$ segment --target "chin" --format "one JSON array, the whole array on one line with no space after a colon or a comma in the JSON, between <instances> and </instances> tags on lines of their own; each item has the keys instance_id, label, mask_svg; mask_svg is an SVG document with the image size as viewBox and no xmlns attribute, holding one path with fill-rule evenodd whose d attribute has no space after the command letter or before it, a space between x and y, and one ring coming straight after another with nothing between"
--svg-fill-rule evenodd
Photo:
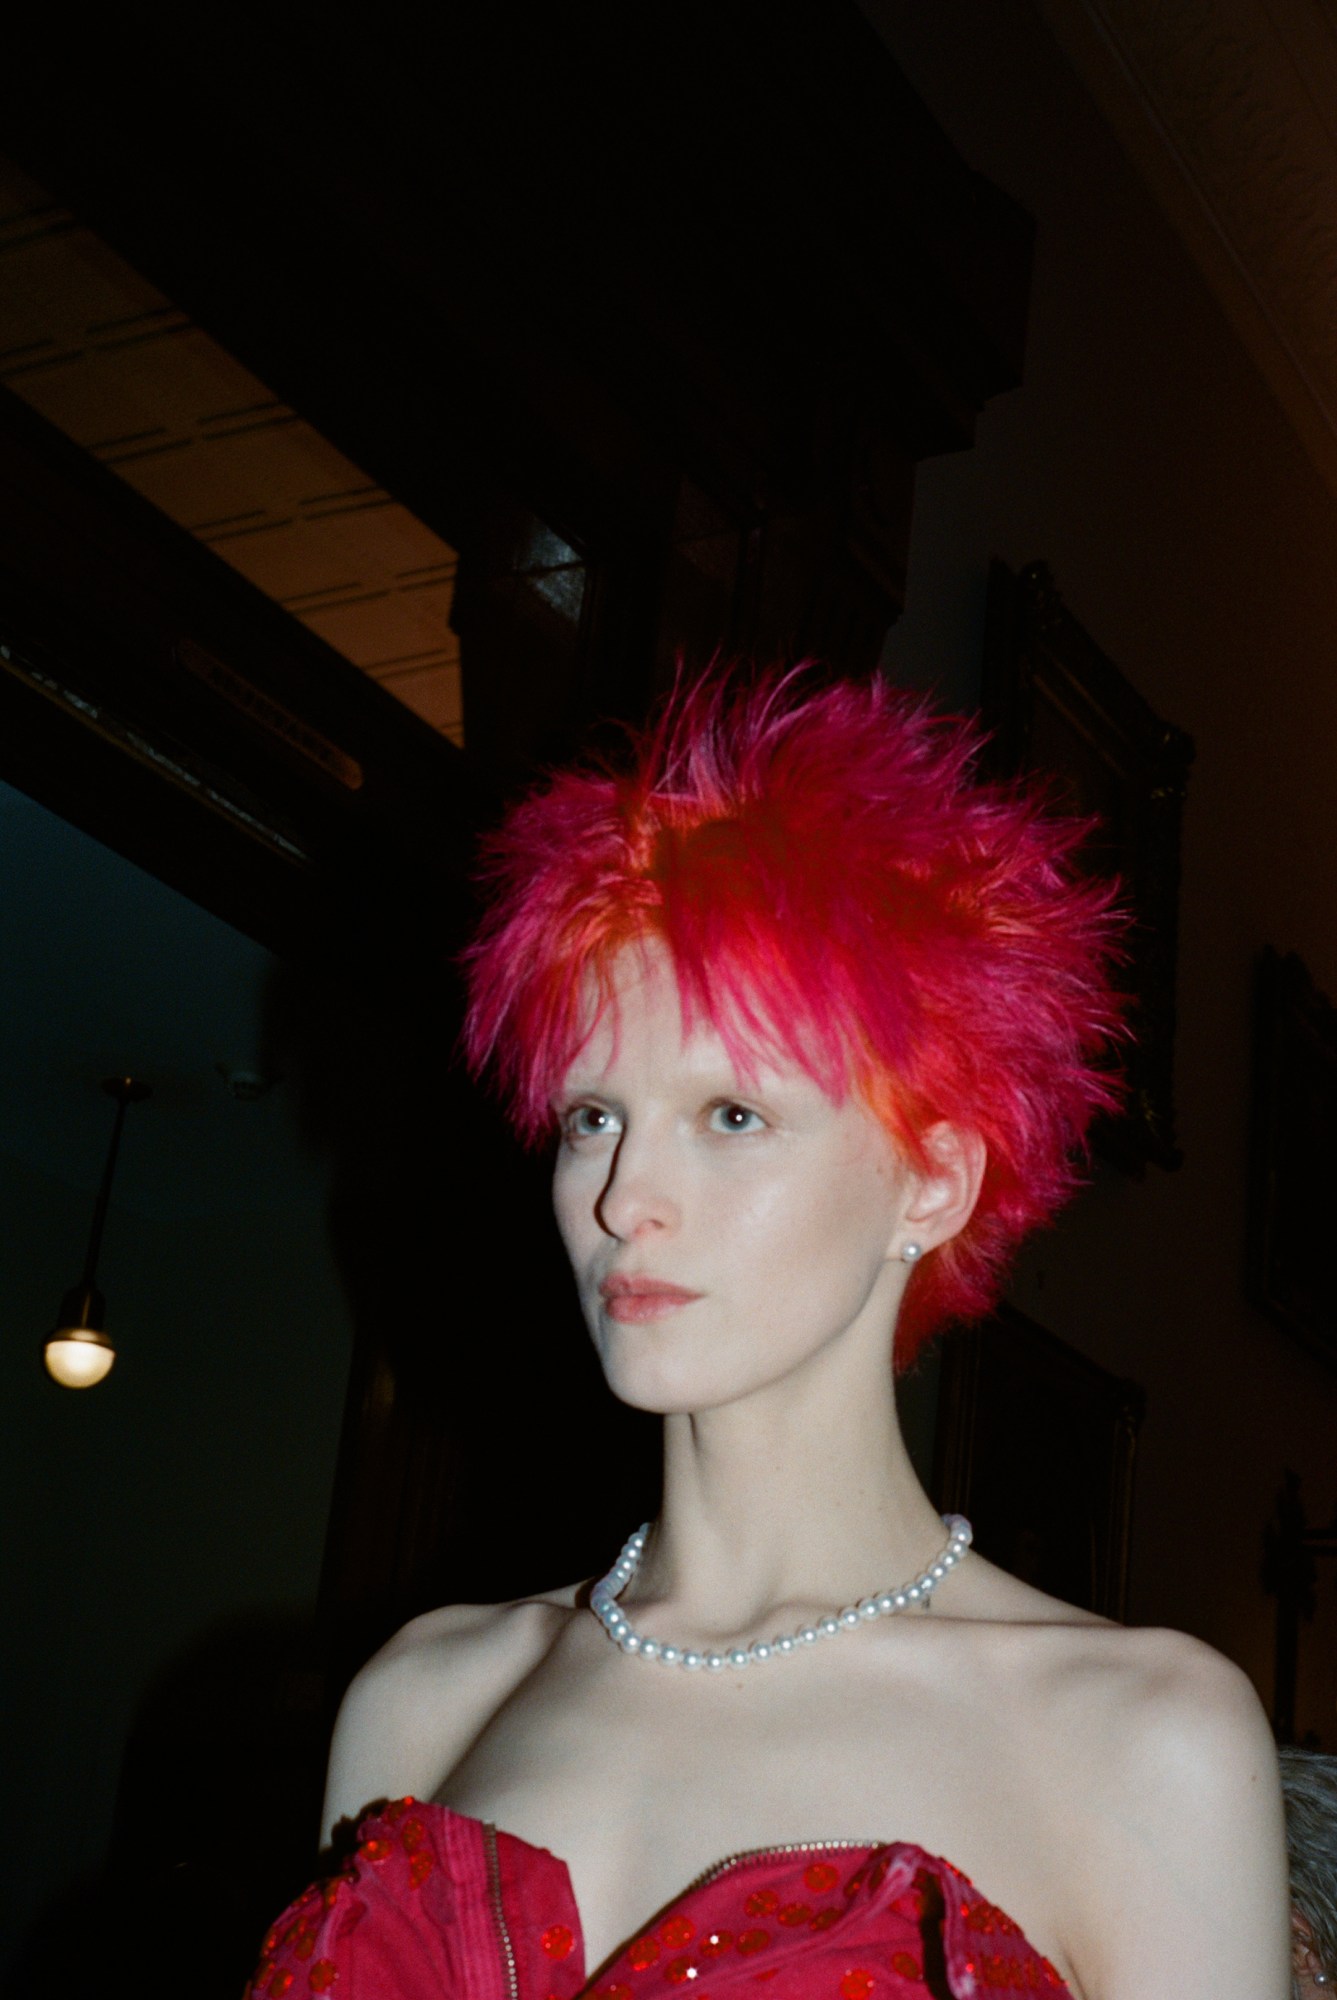
<instances>
[{"instance_id":1,"label":"chin","mask_svg":"<svg viewBox=\"0 0 1337 2000\"><path fill-rule=\"evenodd\" d=\"M691 1415L735 1403L769 1385L756 1379L754 1372L733 1374L720 1367L718 1354L693 1354L687 1345L667 1343L657 1349L643 1338L638 1342L624 1341L621 1329L615 1329L613 1339L600 1338L596 1346L606 1382L613 1395L626 1406L661 1416Z\"/></svg>"}]
</instances>

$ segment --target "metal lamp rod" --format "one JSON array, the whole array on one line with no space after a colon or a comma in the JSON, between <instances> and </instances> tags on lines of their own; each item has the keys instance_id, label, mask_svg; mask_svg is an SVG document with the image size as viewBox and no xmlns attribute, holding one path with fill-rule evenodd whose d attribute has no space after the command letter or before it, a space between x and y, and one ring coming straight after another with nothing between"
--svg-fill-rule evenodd
<instances>
[{"instance_id":1,"label":"metal lamp rod","mask_svg":"<svg viewBox=\"0 0 1337 2000\"><path fill-rule=\"evenodd\" d=\"M150 1094L150 1087L136 1078L108 1078L102 1086L105 1091L117 1099L117 1109L101 1184L94 1212L81 1283L86 1293L93 1288L103 1233L117 1161L126 1111L131 1102L141 1101Z\"/></svg>"}]
</instances>

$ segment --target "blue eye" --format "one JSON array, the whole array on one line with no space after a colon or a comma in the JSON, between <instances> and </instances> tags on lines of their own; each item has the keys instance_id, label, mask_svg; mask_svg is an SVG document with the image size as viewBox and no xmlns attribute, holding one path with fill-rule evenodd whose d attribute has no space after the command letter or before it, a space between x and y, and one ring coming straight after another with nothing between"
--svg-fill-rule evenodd
<instances>
[{"instance_id":1,"label":"blue eye","mask_svg":"<svg viewBox=\"0 0 1337 2000\"><path fill-rule=\"evenodd\" d=\"M725 1101L712 1106L709 1115L709 1126L713 1131L744 1135L764 1128L765 1122L761 1115L749 1107L735 1102Z\"/></svg>"},{"instance_id":2,"label":"blue eye","mask_svg":"<svg viewBox=\"0 0 1337 2000\"><path fill-rule=\"evenodd\" d=\"M614 1114L605 1107L597 1104L586 1103L573 1106L562 1115L561 1126L563 1136L567 1141L603 1137L618 1131L618 1122Z\"/></svg>"}]
</instances>

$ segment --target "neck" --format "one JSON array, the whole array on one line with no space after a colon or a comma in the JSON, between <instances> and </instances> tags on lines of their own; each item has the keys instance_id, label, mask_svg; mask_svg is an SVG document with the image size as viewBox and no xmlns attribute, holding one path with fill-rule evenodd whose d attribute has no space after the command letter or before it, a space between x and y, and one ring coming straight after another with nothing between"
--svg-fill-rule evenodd
<instances>
[{"instance_id":1,"label":"neck","mask_svg":"<svg viewBox=\"0 0 1337 2000\"><path fill-rule=\"evenodd\" d=\"M871 1392L851 1395L838 1367L821 1368L720 1409L666 1417L664 1502L627 1603L640 1625L713 1644L766 1635L909 1580L939 1552L946 1534L909 1461L897 1419L890 1367L884 1365Z\"/></svg>"}]
</instances>

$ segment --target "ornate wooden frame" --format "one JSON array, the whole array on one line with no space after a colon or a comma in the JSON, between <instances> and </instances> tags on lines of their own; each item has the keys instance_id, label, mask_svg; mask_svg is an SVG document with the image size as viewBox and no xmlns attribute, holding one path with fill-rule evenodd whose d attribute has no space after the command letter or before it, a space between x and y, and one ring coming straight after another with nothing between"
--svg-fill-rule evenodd
<instances>
[{"instance_id":1,"label":"ornate wooden frame","mask_svg":"<svg viewBox=\"0 0 1337 2000\"><path fill-rule=\"evenodd\" d=\"M1141 1387L1104 1369L1006 1303L990 1320L954 1333L943 1344L932 1491L940 1508L970 1517L981 1552L1008 1570L1070 1602L1119 1620L1126 1614L1135 1450L1145 1399Z\"/></svg>"},{"instance_id":2,"label":"ornate wooden frame","mask_svg":"<svg viewBox=\"0 0 1337 2000\"><path fill-rule=\"evenodd\" d=\"M1266 948L1259 958L1256 989L1253 1086L1245 1281L1251 1303L1331 1365L1337 1368L1337 1270L1331 1257L1331 1224L1337 1200L1337 1010L1315 984L1302 959Z\"/></svg>"},{"instance_id":3,"label":"ornate wooden frame","mask_svg":"<svg viewBox=\"0 0 1337 2000\"><path fill-rule=\"evenodd\" d=\"M1119 1116L1103 1121L1096 1138L1101 1151L1126 1170L1141 1175L1148 1161L1172 1169L1182 1162L1175 1131L1173 1076L1181 821L1193 743L1188 734L1159 717L1062 602L1047 564L1035 561L1017 574L999 560L991 565L982 697L983 716L992 733L988 761L997 776L1039 771L1054 780L1062 804L1099 821L1088 844L1091 866L1120 878L1133 918L1125 976L1134 1041L1124 1060L1127 1103Z\"/></svg>"}]
</instances>

